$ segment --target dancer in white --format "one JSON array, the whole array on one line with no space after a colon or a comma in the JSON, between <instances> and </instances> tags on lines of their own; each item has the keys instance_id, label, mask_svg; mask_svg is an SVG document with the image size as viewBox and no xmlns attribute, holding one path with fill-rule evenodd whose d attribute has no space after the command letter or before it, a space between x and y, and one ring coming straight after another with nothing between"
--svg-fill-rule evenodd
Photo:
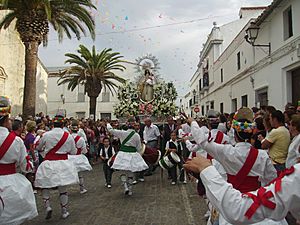
<instances>
[{"instance_id":1,"label":"dancer in white","mask_svg":"<svg viewBox=\"0 0 300 225\"><path fill-rule=\"evenodd\" d=\"M265 151L254 149L249 142L255 125L253 122L253 114L252 110L246 107L241 107L236 113L234 119L233 126L236 136L235 136L237 143L235 147L228 145L218 144L212 141L211 134L207 135L198 125L195 121L191 122L192 134L196 141L204 150L218 161L223 167L227 174L227 181L243 193L245 193L256 190L262 185L262 186L266 185L274 179L275 179L277 174L268 155ZM271 220L265 220L259 224L265 225L270 224L288 224L285 220L279 222L275 222ZM219 218L219 225L226 225L231 224L225 220L222 214Z\"/></svg>"},{"instance_id":2,"label":"dancer in white","mask_svg":"<svg viewBox=\"0 0 300 225\"><path fill-rule=\"evenodd\" d=\"M300 187L300 174L300 165L299 163L288 169L279 177L272 182L269 186L261 187L257 190L252 192L243 194L239 191L233 188L232 185L226 182L211 163L211 162L203 157L196 157L183 166L187 169L196 173L200 173L200 176L206 188L208 197L212 203L227 221L233 224L251 224L261 222L261 224L269 224L262 222L266 219L278 221L282 221L289 211L297 219L299 225L300 217Z\"/></svg>"},{"instance_id":3,"label":"dancer in white","mask_svg":"<svg viewBox=\"0 0 300 225\"><path fill-rule=\"evenodd\" d=\"M80 193L81 194L83 194L87 192L87 190L84 185L84 180L82 172L84 171L88 171L92 170L92 168L87 158L84 154L86 154L87 150L85 141L83 137L79 136L78 131L79 129L77 120L73 120L71 126L71 134L75 141L75 146L76 144L77 151L76 155L68 155L68 159L73 162L78 172L79 179Z\"/></svg>"},{"instance_id":4,"label":"dancer in white","mask_svg":"<svg viewBox=\"0 0 300 225\"><path fill-rule=\"evenodd\" d=\"M32 171L33 166L28 157L25 146L21 138L17 137L14 132L8 132L11 128L11 122L9 116L11 109L10 101L7 97L1 96L0 99L0 224L11 225L17 225L38 216L35 199L31 183L21 174L16 172L16 166L19 166L22 172L26 173Z\"/></svg>"},{"instance_id":5,"label":"dancer in white","mask_svg":"<svg viewBox=\"0 0 300 225\"><path fill-rule=\"evenodd\" d=\"M50 131L45 133L41 139L37 148L41 152L45 154L44 160L38 168L36 175L35 186L43 189L42 194L45 205L46 211L46 219L50 219L52 214L52 209L50 203L50 197L49 188L58 187L60 195L61 211L63 220L69 216L67 209L68 202L67 185L74 184L79 182L78 175L76 168L72 162L68 160L68 154L76 155L77 151L74 139L68 132L64 132L63 129L64 119L62 115L56 115L53 120L54 128Z\"/></svg>"},{"instance_id":6,"label":"dancer in white","mask_svg":"<svg viewBox=\"0 0 300 225\"><path fill-rule=\"evenodd\" d=\"M121 143L120 149L116 156L116 157L112 166L112 169L121 170L121 174L120 178L124 187L124 191L125 195L132 195L132 186L134 174L132 173L142 171L148 169L148 167L144 160L139 153L141 150L141 142L139 134L135 132L134 127L135 121L133 117L128 120L128 130L119 130L115 129L109 124L107 124L107 128L109 132L120 139Z\"/></svg>"}]
</instances>

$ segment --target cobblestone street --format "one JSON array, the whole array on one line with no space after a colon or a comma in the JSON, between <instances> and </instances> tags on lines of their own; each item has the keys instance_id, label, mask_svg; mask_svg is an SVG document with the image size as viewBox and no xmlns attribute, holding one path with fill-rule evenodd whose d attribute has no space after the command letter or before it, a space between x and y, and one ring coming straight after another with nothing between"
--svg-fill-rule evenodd
<instances>
[{"instance_id":1,"label":"cobblestone street","mask_svg":"<svg viewBox=\"0 0 300 225\"><path fill-rule=\"evenodd\" d=\"M81 225L85 224L94 225L163 225L185 225L189 224L202 225L207 223L202 219L206 209L204 201L197 196L195 185L194 183L182 184L178 184L172 187L165 171L162 179L160 169L156 170L155 175L146 178L144 183L139 183L133 187L134 194L130 197L123 194L123 189L121 188L119 178L117 173L113 173L112 189L107 189L104 185L105 183L102 171L102 164L94 166L93 171L85 174L85 184L88 191L85 195L80 195L77 185L70 186L68 189L70 199L69 206L70 217L65 220L60 218L60 208L58 198L58 192L55 190L51 191L51 203L53 210L52 219L47 222L44 218L44 210L40 191L36 196L39 214L35 219L24 224L29 225L34 225L47 224L52 225L68 224Z\"/></svg>"}]
</instances>

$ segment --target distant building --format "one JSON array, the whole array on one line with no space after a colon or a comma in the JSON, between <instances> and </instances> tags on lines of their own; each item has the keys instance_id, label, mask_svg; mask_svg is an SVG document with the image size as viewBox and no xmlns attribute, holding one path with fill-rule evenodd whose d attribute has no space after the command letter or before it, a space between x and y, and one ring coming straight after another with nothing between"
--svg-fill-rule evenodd
<instances>
[{"instance_id":1,"label":"distant building","mask_svg":"<svg viewBox=\"0 0 300 225\"><path fill-rule=\"evenodd\" d=\"M22 114L23 91L24 89L25 63L25 49L23 44L19 37L18 33L15 30L15 25L11 24L9 28L5 30L1 30L0 35L0 95L4 95L8 96L11 100L13 105L12 110L12 115ZM37 86L36 101L36 113L41 112L47 112L47 79L48 75L46 69L40 60L38 60L37 71L37 81L36 88ZM6 15L8 11L0 10L0 20Z\"/></svg>"},{"instance_id":2,"label":"distant building","mask_svg":"<svg viewBox=\"0 0 300 225\"><path fill-rule=\"evenodd\" d=\"M199 62L196 71L190 80L190 94L188 95L189 109L186 111L189 111L191 115L195 114L193 110L196 106L200 108L199 115L205 115L209 109L214 109L215 107L214 99L203 98L215 84L214 77L214 65L220 56L224 54L224 53L234 40L236 36L240 33L242 28L253 18L257 18L266 7L241 7L239 14L239 19L223 25L219 27L215 22L211 31L205 44L203 44L203 47L200 53Z\"/></svg>"},{"instance_id":3,"label":"distant building","mask_svg":"<svg viewBox=\"0 0 300 225\"><path fill-rule=\"evenodd\" d=\"M197 101L190 107L194 107L197 103L201 108L201 114L205 114L210 108L222 112L232 112L237 110L240 106L258 107L264 105L272 105L279 109L283 110L286 103L291 101L296 105L300 98L300 29L296 22L300 20L300 1L294 0L274 0L257 18L257 13L263 9L255 7L252 9L246 8L242 8L240 12L241 19L248 18L236 32L227 46L219 47L223 45L219 41L218 35L222 34L226 34L228 29L223 30L215 26L212 31L200 54L200 59L197 70L190 82L191 89L190 94L194 91ZM248 43L245 38L246 31L250 26L253 27L252 23L259 28L257 38L254 43L256 45L267 45L270 43L271 48L259 46L255 47ZM252 12L256 12L253 17L253 19L248 19Z\"/></svg>"},{"instance_id":4,"label":"distant building","mask_svg":"<svg viewBox=\"0 0 300 225\"><path fill-rule=\"evenodd\" d=\"M84 92L84 86L80 85L73 92L67 89L68 84L57 85L58 80L60 76L60 71L66 69L65 67L48 67L49 74L48 79L48 93L49 91L48 100L48 112L47 112L50 116L54 116L57 112L57 111L62 109L66 110L67 117L72 117L80 119L89 117L89 98ZM118 101L116 94L113 95L107 90L102 89L102 91L99 96L97 100L96 119L115 119L115 116L113 114L113 107Z\"/></svg>"}]
</instances>

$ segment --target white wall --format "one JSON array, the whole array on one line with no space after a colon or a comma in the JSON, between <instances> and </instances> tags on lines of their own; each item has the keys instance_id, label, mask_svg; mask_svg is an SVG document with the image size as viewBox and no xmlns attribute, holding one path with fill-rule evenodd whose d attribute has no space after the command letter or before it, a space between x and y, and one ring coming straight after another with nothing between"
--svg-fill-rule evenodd
<instances>
[{"instance_id":1,"label":"white wall","mask_svg":"<svg viewBox=\"0 0 300 225\"><path fill-rule=\"evenodd\" d=\"M25 49L23 44L20 39L18 34L15 30L15 25L11 24L9 28L5 30L1 30L0 35L0 65L4 70L7 77L0 79L1 85L3 87L0 91L0 94L8 96L12 102L12 115L22 114L23 91L24 87L25 59ZM36 109L36 113L41 111L46 112L47 108L47 92L46 94L47 86L47 72L40 62L38 62L37 71L37 92ZM0 10L0 21L7 12L7 11Z\"/></svg>"},{"instance_id":2,"label":"white wall","mask_svg":"<svg viewBox=\"0 0 300 225\"><path fill-rule=\"evenodd\" d=\"M220 103L224 102L224 112L231 112L232 107L231 100L237 97L237 106L241 108L241 96L248 95L248 106L251 107L257 104L255 99L256 91L262 88L268 87L268 103L282 110L287 102L291 101L291 94L290 71L296 68L300 67L300 60L298 51L300 47L300 28L297 23L300 19L300 1L294 0L282 1L280 6L274 10L270 16L260 26L259 35L256 44L266 44L271 42L271 56L268 56L268 48L253 47L244 40L245 29L241 31L214 64L213 72L210 72L210 82L213 82L213 86L210 87L208 92L205 92L201 99L201 105L205 105L210 101L215 101L215 109L220 111ZM292 5L293 23L293 36L286 40L283 39L283 11L290 5ZM237 52L241 52L241 69L237 71ZM224 80L221 84L220 75L220 71L222 67Z\"/></svg>"},{"instance_id":3,"label":"white wall","mask_svg":"<svg viewBox=\"0 0 300 225\"><path fill-rule=\"evenodd\" d=\"M78 93L79 87L75 88L73 92L67 89L67 83L59 86L57 85L58 77L49 76L48 81L48 94L49 92L48 101L48 115L53 116L56 114L58 109L66 109L67 117L76 117L78 112L85 112L85 117L88 118L89 114L89 97L85 96L85 102L78 102ZM105 90L103 88L102 92L97 99L96 119L100 118L100 113L111 113L113 120L115 117L113 114L113 107L117 102L116 93L113 97L110 93L110 102L102 102L102 94ZM62 103L61 95L63 94L65 98L65 104ZM83 91L83 87L82 88Z\"/></svg>"}]
</instances>

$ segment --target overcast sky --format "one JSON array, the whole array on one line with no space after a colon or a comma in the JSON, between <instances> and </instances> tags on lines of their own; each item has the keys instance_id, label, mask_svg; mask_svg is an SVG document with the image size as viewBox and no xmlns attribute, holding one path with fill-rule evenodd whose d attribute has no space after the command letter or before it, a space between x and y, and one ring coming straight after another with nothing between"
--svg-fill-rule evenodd
<instances>
[{"instance_id":1,"label":"overcast sky","mask_svg":"<svg viewBox=\"0 0 300 225\"><path fill-rule=\"evenodd\" d=\"M93 42L89 37L83 38L79 41L75 39L64 39L62 43L58 43L56 34L51 29L48 46L45 48L41 47L39 55L43 63L48 67L64 66L65 56L65 52L75 52L80 43L91 47L94 43L98 50L110 47L115 51L119 52L129 61L135 61L135 59L144 55L150 53L156 56L160 63L160 76L167 81L173 81L176 86L180 96L184 95L188 89L188 82L196 70L197 65L202 44L205 42L215 20L219 26L239 18L238 17L239 8L245 6L262 6L270 4L272 0L101 0L94 0L98 10L93 12L96 23L96 40ZM127 77L134 77L132 65L125 65L129 68L125 74L118 74ZM160 24L165 26L158 27Z\"/></svg>"}]
</instances>

